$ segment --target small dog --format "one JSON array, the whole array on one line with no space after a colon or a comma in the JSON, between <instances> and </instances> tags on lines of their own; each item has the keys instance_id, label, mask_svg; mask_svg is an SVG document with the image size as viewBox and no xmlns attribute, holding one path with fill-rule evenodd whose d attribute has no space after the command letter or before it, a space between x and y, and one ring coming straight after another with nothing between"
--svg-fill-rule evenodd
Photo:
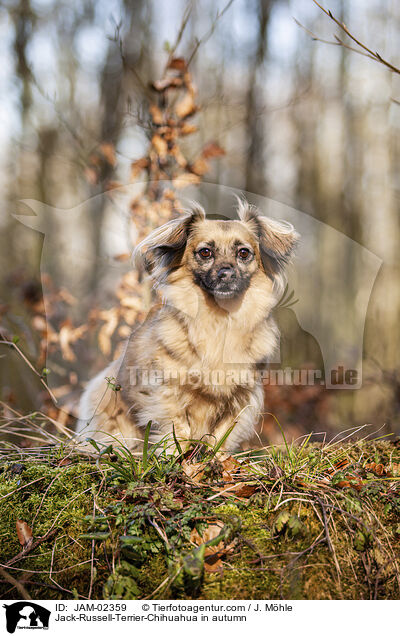
<instances>
[{"instance_id":1,"label":"small dog","mask_svg":"<svg viewBox=\"0 0 400 636\"><path fill-rule=\"evenodd\" d=\"M135 258L142 263L161 293L163 303L154 307L145 321L131 336L123 356L90 381L81 399L78 432L93 430L120 436L132 447L148 422L152 422L151 439L154 443L168 439L170 449L176 448L173 435L184 449L190 440L202 440L214 445L222 440L221 451L232 452L243 441L251 437L263 411L263 388L257 372L257 365L266 361L274 351L278 340L278 331L271 313L282 289L283 271L299 238L292 225L264 217L244 200L239 200L238 209L239 220L209 220L200 206L195 203L191 211L153 231L135 250ZM105 378L115 377L118 391L108 391Z\"/></svg>"}]
</instances>

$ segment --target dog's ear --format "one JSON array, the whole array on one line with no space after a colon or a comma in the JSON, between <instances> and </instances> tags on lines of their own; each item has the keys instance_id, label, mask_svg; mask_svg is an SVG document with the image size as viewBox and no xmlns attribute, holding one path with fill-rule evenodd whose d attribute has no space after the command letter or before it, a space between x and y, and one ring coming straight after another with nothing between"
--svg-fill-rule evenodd
<instances>
[{"instance_id":1,"label":"dog's ear","mask_svg":"<svg viewBox=\"0 0 400 636\"><path fill-rule=\"evenodd\" d=\"M278 221L261 215L258 209L252 206L242 199L238 199L238 214L241 221L249 226L259 241L260 253L266 273L272 278L282 273L289 260L299 240L300 236L294 229L293 225L285 221Z\"/></svg>"},{"instance_id":2,"label":"dog's ear","mask_svg":"<svg viewBox=\"0 0 400 636\"><path fill-rule=\"evenodd\" d=\"M203 208L197 203L193 202L189 211L181 216L166 223L155 230L136 247L133 254L134 263L138 265L143 265L146 272L150 274L156 283L162 283L170 271L179 265L184 252L191 229L196 222L204 220L206 216Z\"/></svg>"}]
</instances>

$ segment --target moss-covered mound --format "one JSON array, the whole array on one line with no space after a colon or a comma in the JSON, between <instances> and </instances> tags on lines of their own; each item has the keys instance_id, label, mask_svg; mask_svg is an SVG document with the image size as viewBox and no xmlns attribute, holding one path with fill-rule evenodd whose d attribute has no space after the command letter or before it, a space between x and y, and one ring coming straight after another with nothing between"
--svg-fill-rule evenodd
<instances>
[{"instance_id":1,"label":"moss-covered mound","mask_svg":"<svg viewBox=\"0 0 400 636\"><path fill-rule=\"evenodd\" d=\"M21 454L4 454L0 462L0 593L3 599L25 598L106 598L119 599L152 598L213 599L400 599L400 447L398 442L368 441L324 446L305 444L280 451L271 449L234 458L216 459L211 452L201 454L198 448L183 456L168 459L147 453L139 461L122 449L100 449L92 456L83 456L63 446Z\"/></svg>"}]
</instances>

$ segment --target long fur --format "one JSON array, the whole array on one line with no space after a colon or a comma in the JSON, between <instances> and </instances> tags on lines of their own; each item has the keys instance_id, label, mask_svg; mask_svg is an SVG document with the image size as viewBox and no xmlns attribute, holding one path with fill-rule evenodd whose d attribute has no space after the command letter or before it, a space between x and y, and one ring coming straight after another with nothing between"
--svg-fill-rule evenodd
<instances>
[{"instance_id":1,"label":"long fur","mask_svg":"<svg viewBox=\"0 0 400 636\"><path fill-rule=\"evenodd\" d=\"M257 376L257 365L265 361L272 355L278 340L278 331L271 314L281 287L283 271L299 237L291 225L263 217L245 201L238 200L238 221L208 220L203 209L196 203L191 211L153 231L136 249L134 255L136 262L142 263L161 293L162 303L154 307L145 321L131 336L124 354L89 383L81 400L78 433L93 431L97 437L106 434L119 435L129 446L135 446L148 422L152 421L152 442L168 438L173 449L172 432L183 445L194 439L216 443L233 427L222 449L231 452L243 441L251 437L263 409L263 388ZM239 277L242 287L233 295L218 293L220 270L235 271L233 285ZM215 246L214 265L203 263L198 250L203 244ZM248 263L240 260L232 245L246 244L251 252ZM106 377L114 377L121 387L120 391L107 390Z\"/></svg>"}]
</instances>

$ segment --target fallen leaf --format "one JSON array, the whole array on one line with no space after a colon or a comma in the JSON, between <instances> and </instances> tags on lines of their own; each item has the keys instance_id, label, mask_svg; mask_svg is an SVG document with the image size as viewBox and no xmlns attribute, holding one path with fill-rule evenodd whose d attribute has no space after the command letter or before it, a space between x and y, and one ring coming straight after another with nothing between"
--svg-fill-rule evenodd
<instances>
[{"instance_id":1,"label":"fallen leaf","mask_svg":"<svg viewBox=\"0 0 400 636\"><path fill-rule=\"evenodd\" d=\"M237 497L246 498L250 497L256 491L257 487L257 486L252 484L248 484L238 483L234 490L233 491L234 493Z\"/></svg>"},{"instance_id":2,"label":"fallen leaf","mask_svg":"<svg viewBox=\"0 0 400 636\"><path fill-rule=\"evenodd\" d=\"M345 480L342 480L335 484L338 488L347 488L351 487L351 485L349 481Z\"/></svg>"},{"instance_id":3,"label":"fallen leaf","mask_svg":"<svg viewBox=\"0 0 400 636\"><path fill-rule=\"evenodd\" d=\"M216 538L220 533L224 525L222 521L216 521L215 523L208 525L204 531L202 537L195 528L192 531L190 537L192 542L199 546L204 543ZM205 553L205 557L213 555L223 549L224 545L222 540L216 545L210 546L206 546Z\"/></svg>"},{"instance_id":4,"label":"fallen leaf","mask_svg":"<svg viewBox=\"0 0 400 636\"><path fill-rule=\"evenodd\" d=\"M221 462L223 467L223 471L222 476L224 480L228 482L233 481L232 475L240 471L241 465L234 457L230 456Z\"/></svg>"},{"instance_id":5,"label":"fallen leaf","mask_svg":"<svg viewBox=\"0 0 400 636\"><path fill-rule=\"evenodd\" d=\"M208 560L205 559L204 566L204 570L209 573L213 573L222 571L223 569L223 564L222 560L218 556L214 556L214 558L208 558Z\"/></svg>"},{"instance_id":6,"label":"fallen leaf","mask_svg":"<svg viewBox=\"0 0 400 636\"><path fill-rule=\"evenodd\" d=\"M349 461L346 459L342 459L334 464L331 468L329 468L326 472L327 475L332 475L337 472L349 465Z\"/></svg>"},{"instance_id":7,"label":"fallen leaf","mask_svg":"<svg viewBox=\"0 0 400 636\"><path fill-rule=\"evenodd\" d=\"M225 470L229 472L234 470L235 471L236 471L241 468L241 466L240 462L236 460L233 456L227 456L222 462L224 469Z\"/></svg>"},{"instance_id":8,"label":"fallen leaf","mask_svg":"<svg viewBox=\"0 0 400 636\"><path fill-rule=\"evenodd\" d=\"M216 545L206 545L204 553L204 569L208 572L214 572L222 570L223 566L221 558L227 554L233 552L235 541L231 542L229 545L225 546L222 538ZM208 525L201 536L195 528L192 531L190 536L191 540L195 545L200 546L209 542L217 538L224 526L223 522L218 520L218 521Z\"/></svg>"},{"instance_id":9,"label":"fallen leaf","mask_svg":"<svg viewBox=\"0 0 400 636\"><path fill-rule=\"evenodd\" d=\"M71 459L69 458L62 458L57 464L57 466L64 466L69 465L73 463Z\"/></svg>"},{"instance_id":10,"label":"fallen leaf","mask_svg":"<svg viewBox=\"0 0 400 636\"><path fill-rule=\"evenodd\" d=\"M190 463L185 460L181 462L182 471L193 481L199 484L204 475L204 464L200 462L196 463Z\"/></svg>"},{"instance_id":11,"label":"fallen leaf","mask_svg":"<svg viewBox=\"0 0 400 636\"><path fill-rule=\"evenodd\" d=\"M27 549L31 544L33 540L33 536L32 531L28 524L24 521L18 519L16 523L16 528L18 539L20 543L23 547L23 549Z\"/></svg>"},{"instance_id":12,"label":"fallen leaf","mask_svg":"<svg viewBox=\"0 0 400 636\"><path fill-rule=\"evenodd\" d=\"M379 477L389 475L391 474L389 469L388 469L382 464L381 463L377 464L374 462L370 462L372 463L367 463L365 466L365 471L370 472Z\"/></svg>"}]
</instances>

